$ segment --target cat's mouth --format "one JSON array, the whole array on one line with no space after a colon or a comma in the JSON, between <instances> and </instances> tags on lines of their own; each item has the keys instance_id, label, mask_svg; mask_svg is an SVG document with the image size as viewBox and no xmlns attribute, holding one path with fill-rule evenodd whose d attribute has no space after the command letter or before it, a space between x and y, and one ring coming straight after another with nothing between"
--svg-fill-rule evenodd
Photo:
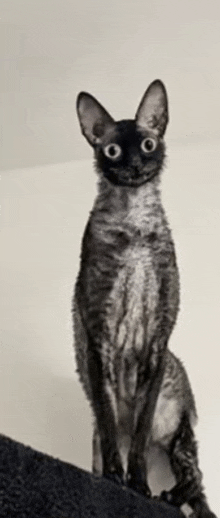
<instances>
[{"instance_id":1,"label":"cat's mouth","mask_svg":"<svg viewBox=\"0 0 220 518\"><path fill-rule=\"evenodd\" d=\"M109 181L115 185L127 186L134 187L138 187L144 183L150 180L157 174L158 170L158 164L154 161L148 163L140 172L138 169L132 168L119 170L114 168L110 168L104 175Z\"/></svg>"}]
</instances>

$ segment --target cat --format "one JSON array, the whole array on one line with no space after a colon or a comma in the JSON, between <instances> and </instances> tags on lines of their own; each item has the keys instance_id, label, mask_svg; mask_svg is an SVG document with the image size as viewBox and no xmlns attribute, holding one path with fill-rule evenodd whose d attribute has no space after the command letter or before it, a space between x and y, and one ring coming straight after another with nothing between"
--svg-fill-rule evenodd
<instances>
[{"instance_id":1,"label":"cat","mask_svg":"<svg viewBox=\"0 0 220 518\"><path fill-rule=\"evenodd\" d=\"M77 99L77 111L82 132L94 150L95 166L99 178L98 193L84 233L82 244L80 269L74 292L73 307L76 359L80 379L93 410L95 420L93 442L93 471L122 483L148 497L152 495L147 480L147 453L151 445L158 443L167 451L177 484L169 491L162 491L160 498L179 507L186 502L191 506L197 518L215 518L214 514L210 511L201 484L201 473L198 467L197 450L193 429L193 422L196 415L194 400L185 370L179 360L166 348L177 317L179 306L179 277L173 240L161 201L159 186L161 173L165 159L164 135L168 121L168 101L165 86L160 80L154 80L147 89L140 103L134 120L123 120L116 122L96 99L88 93L81 92Z\"/></svg>"}]
</instances>

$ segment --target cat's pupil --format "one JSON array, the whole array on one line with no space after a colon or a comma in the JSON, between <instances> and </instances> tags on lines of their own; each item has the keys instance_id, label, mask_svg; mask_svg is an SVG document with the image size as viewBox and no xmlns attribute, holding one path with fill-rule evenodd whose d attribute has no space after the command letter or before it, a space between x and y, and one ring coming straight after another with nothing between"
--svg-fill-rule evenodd
<instances>
[{"instance_id":1,"label":"cat's pupil","mask_svg":"<svg viewBox=\"0 0 220 518\"><path fill-rule=\"evenodd\" d=\"M108 151L110 155L110 156L114 157L117 153L117 150L115 146L114 145L110 145L108 149Z\"/></svg>"},{"instance_id":2,"label":"cat's pupil","mask_svg":"<svg viewBox=\"0 0 220 518\"><path fill-rule=\"evenodd\" d=\"M148 138L145 142L145 147L148 151L152 150L153 146L153 142L149 139Z\"/></svg>"}]
</instances>

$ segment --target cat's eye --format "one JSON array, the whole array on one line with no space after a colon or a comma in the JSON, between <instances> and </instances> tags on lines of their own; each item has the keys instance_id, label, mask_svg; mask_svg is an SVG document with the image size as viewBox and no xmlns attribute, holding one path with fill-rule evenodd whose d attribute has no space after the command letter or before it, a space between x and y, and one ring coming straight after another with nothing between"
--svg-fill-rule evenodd
<instances>
[{"instance_id":1,"label":"cat's eye","mask_svg":"<svg viewBox=\"0 0 220 518\"><path fill-rule=\"evenodd\" d=\"M154 151L157 145L157 141L154 139L150 137L146 137L141 143L141 148L144 153L149 153Z\"/></svg>"},{"instance_id":2,"label":"cat's eye","mask_svg":"<svg viewBox=\"0 0 220 518\"><path fill-rule=\"evenodd\" d=\"M114 160L115 159L119 158L122 153L121 147L117 144L112 143L112 144L107 145L103 150L105 155L109 158Z\"/></svg>"}]
</instances>

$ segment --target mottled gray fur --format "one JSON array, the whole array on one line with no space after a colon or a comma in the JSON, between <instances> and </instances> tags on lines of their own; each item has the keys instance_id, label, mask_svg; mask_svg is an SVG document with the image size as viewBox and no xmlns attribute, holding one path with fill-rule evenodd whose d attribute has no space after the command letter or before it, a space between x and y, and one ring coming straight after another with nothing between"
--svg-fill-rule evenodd
<instances>
[{"instance_id":1,"label":"mottled gray fur","mask_svg":"<svg viewBox=\"0 0 220 518\"><path fill-rule=\"evenodd\" d=\"M190 504L197 518L215 518L209 509L201 485L201 474L198 467L197 450L192 427L196 417L194 400L186 373L181 363L167 348L169 338L176 320L179 306L179 279L172 236L161 202L159 187L160 175L164 162L165 148L163 137L168 120L168 106L166 89L158 79L149 86L139 106L135 119L115 122L93 96L83 92L78 96L77 109L82 132L94 149L96 167L99 177L99 191L83 237L80 270L76 285L74 300L74 320L76 357L80 378L93 410L95 421L93 444L93 471L126 484L147 496L151 495L147 480L147 452L152 444L158 444L168 453L177 484L168 492L163 492L160 497L180 507L185 501Z\"/></svg>"}]
</instances>

